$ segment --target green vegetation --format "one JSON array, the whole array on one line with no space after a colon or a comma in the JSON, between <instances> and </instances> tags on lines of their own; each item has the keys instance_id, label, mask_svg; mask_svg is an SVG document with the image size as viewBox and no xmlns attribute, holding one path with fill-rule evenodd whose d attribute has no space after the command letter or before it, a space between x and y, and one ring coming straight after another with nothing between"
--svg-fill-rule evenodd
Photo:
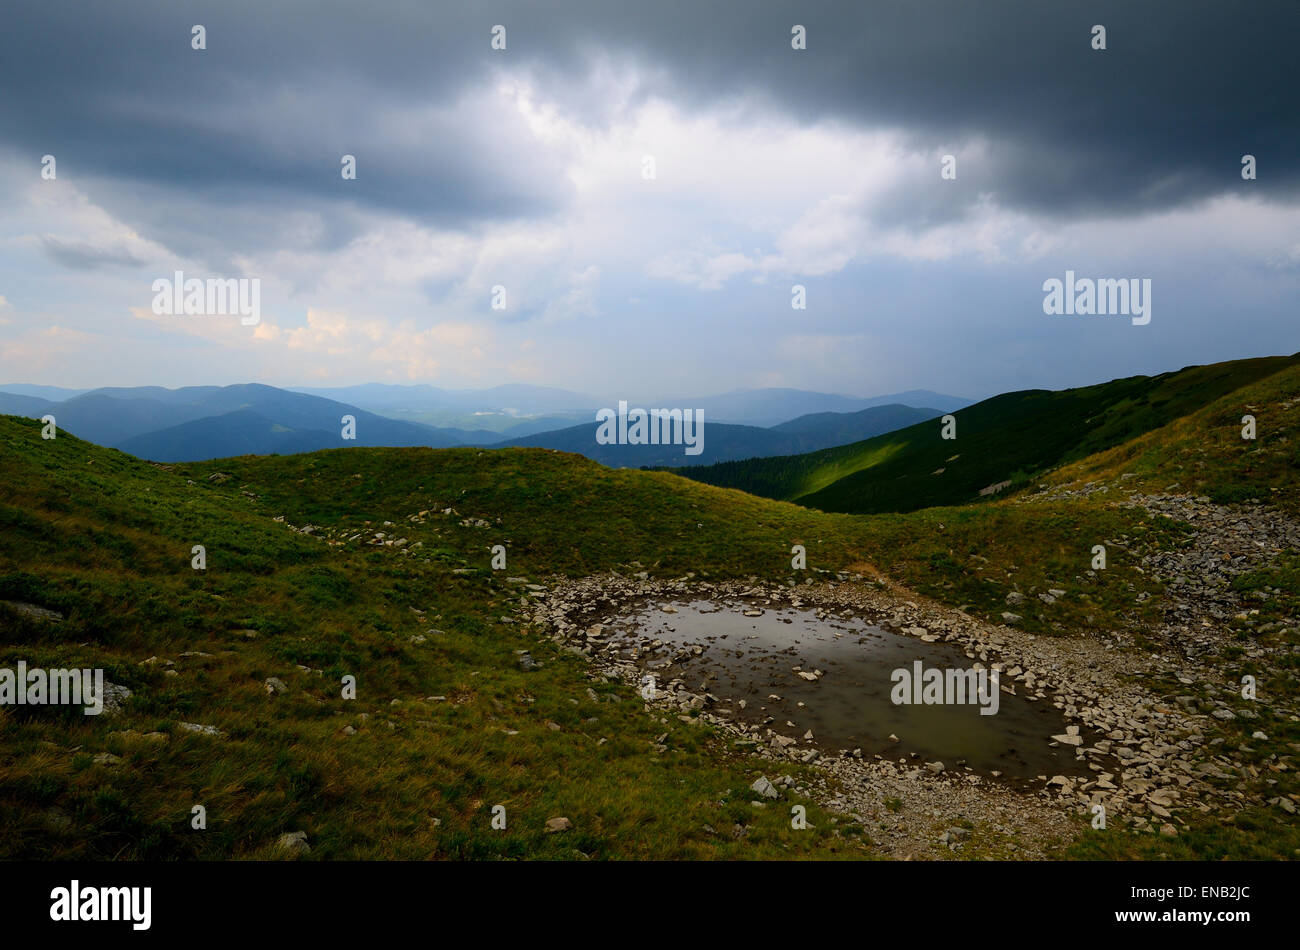
<instances>
[{"instance_id":1,"label":"green vegetation","mask_svg":"<svg viewBox=\"0 0 1300 950\"><path fill-rule=\"evenodd\" d=\"M355 449L159 466L64 435L46 442L34 420L0 416L0 597L61 611L62 622L42 621L0 605L0 666L99 667L135 695L114 718L36 707L0 707L0 858L271 858L279 834L305 830L315 858L759 858L872 856L868 837L809 806L814 833L792 831L784 808L753 809L748 783L797 769L747 759L704 725L646 713L629 689L591 677L584 660L535 635L521 584L609 571L792 582L790 545L806 545L810 572L856 571L998 622L1013 590L1023 594L1020 628L1050 636L1087 636L1122 629L1139 633L1160 619L1162 588L1137 562L1143 553L1182 545L1187 526L1115 504L1111 494L1061 497L1052 492L868 516L826 513L664 473L607 469L580 457L538 449ZM1130 439L1033 481L1058 489L1109 479L1127 487L1266 499L1295 512L1300 365L1260 359L1059 394L1013 394L958 413L959 441L922 449L896 434L867 443L877 472L924 471L933 449L968 461L966 484L996 477L977 459L1010 438L1004 475ZM1068 857L1291 857L1300 846L1293 822L1254 808L1229 823L1203 821L1173 841L1119 830L1072 845ZM1294 772L1275 765L1300 742L1294 722L1217 725L1232 746L1247 745L1269 796L1295 791ZM1260 622L1295 617L1300 594L1300 552L1289 552L1267 568L1236 578L1237 589L1259 602ZM1087 553L1100 540L1112 550L1108 571L1089 573ZM1240 416L1254 411L1260 438L1242 445ZM1239 628L1243 648L1272 636L1260 625ZM489 570L491 545L507 546L508 570ZM491 830L491 808L506 805L508 831ZM547 818L570 817L573 831L546 834ZM189 567L194 544L207 547L207 571ZM1049 610L1035 595L1053 587L1068 591ZM193 805L207 808L207 830L190 829ZM213 725L224 737L185 732L179 723ZM1294 689L1295 661L1269 688ZM341 698L342 676L357 677L357 700ZM541 668L523 671L519 651L528 649ZM269 695L266 678L284 680L286 692ZM378 531L403 545L365 544ZM1145 684L1174 696L1183 684Z\"/></svg>"},{"instance_id":2,"label":"green vegetation","mask_svg":"<svg viewBox=\"0 0 1300 950\"><path fill-rule=\"evenodd\" d=\"M980 499L979 491L1009 481L1004 493L1023 488L1048 470L1124 443L1204 407L1208 402L1300 363L1300 356L1242 360L1185 369L1152 377L1134 377L1083 388L1058 391L1031 390L1000 395L955 412L957 439L943 440L940 421L933 420L857 443L803 455L747 460L674 470L685 477L831 512L871 513L912 511L939 505L965 504Z\"/></svg>"},{"instance_id":3,"label":"green vegetation","mask_svg":"<svg viewBox=\"0 0 1300 950\"><path fill-rule=\"evenodd\" d=\"M1292 513L1300 512L1300 368L1292 366L1243 388L1206 400L1203 406L1164 427L1063 468L1044 480L1054 484L1103 480L1126 476L1126 488L1150 491L1174 491L1204 495L1221 504L1263 501ZM1243 439L1243 416L1255 417L1255 439Z\"/></svg>"},{"instance_id":4,"label":"green vegetation","mask_svg":"<svg viewBox=\"0 0 1300 950\"><path fill-rule=\"evenodd\" d=\"M282 832L307 831L314 858L758 858L865 855L860 838L841 839L822 810L809 805L809 820L828 834L794 833L786 810L751 808L748 787L760 770L700 725L648 717L629 689L588 679L586 662L499 618L515 612L521 589L488 569L491 543L510 546L510 576L600 571L662 547L661 568L738 571L758 557L763 534L784 537L783 517L810 524L814 514L658 475L611 471L582 459L539 450L348 450L187 466L157 466L62 435L43 442L37 422L0 416L0 599L35 603L64 613L62 622L40 621L0 606L0 666L96 667L135 693L118 716L88 717L64 708L0 708L0 857L193 858L270 857ZM282 514L293 524L379 526L387 520L427 553L405 557L384 546L332 546L272 520ZM412 525L407 516L440 504L461 513ZM224 738L184 732L182 721L214 726ZM546 834L547 818L569 816L571 832ZM508 831L491 830L491 808L506 806ZM194 804L207 808L207 830L189 828ZM461 526L467 517L502 519L500 529ZM529 649L542 668L523 672L515 651ZM189 567L194 544L206 546L207 570ZM344 674L357 677L357 700L340 698ZM284 680L288 692L268 696L268 677ZM667 753L655 753L654 740L666 731ZM766 766L772 778L795 767ZM97 765L104 752L122 761Z\"/></svg>"}]
</instances>

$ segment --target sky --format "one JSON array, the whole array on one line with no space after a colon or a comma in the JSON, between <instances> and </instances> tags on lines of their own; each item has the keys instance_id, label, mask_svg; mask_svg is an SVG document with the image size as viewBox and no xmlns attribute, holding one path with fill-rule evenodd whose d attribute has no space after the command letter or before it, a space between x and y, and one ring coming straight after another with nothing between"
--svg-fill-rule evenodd
<instances>
[{"instance_id":1,"label":"sky","mask_svg":"<svg viewBox=\"0 0 1300 950\"><path fill-rule=\"evenodd\" d=\"M629 400L775 386L866 396L922 388L974 398L1021 388L1060 388L1206 362L1300 351L1300 56L1300 5L1294 3L908 0L569 2L137 2L85 5L51 0L6 9L0 58L0 380L72 387L254 383L313 386L382 382L469 388L527 382ZM1151 280L1150 323L1136 326L1127 316L1045 314L1045 281L1076 277ZM258 280L261 313L253 326L235 315L155 313L155 280L184 277ZM355 157L356 178L343 177L343 155ZM1255 178L1243 179L1243 155L1254 156ZM792 308L794 286L804 287L805 309Z\"/></svg>"}]
</instances>

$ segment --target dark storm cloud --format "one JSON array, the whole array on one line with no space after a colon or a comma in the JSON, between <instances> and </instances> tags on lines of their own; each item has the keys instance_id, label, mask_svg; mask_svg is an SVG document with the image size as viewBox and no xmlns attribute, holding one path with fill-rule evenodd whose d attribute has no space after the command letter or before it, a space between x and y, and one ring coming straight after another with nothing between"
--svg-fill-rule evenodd
<instances>
[{"instance_id":1,"label":"dark storm cloud","mask_svg":"<svg viewBox=\"0 0 1300 950\"><path fill-rule=\"evenodd\" d=\"M1293 202L1300 184L1300 124L1294 107L1300 64L1293 47L1300 32L1300 3L1282 0L1236 4L1190 0L1186 2L899 0L889 3L683 3L676 18L657 3L631 12L640 22L623 24L623 33L646 60L664 67L682 98L704 101L757 90L790 115L810 120L839 119L902 128L920 150L987 138L993 160L989 167L960 170L1007 206L1072 215L1128 213L1177 205L1244 187ZM1254 154L1268 173L1246 186L1240 178L1241 155ZM788 32L796 21L808 29L808 51L791 53ZM1107 27L1107 50L1091 49L1092 25ZM588 28L588 37L616 34L613 22ZM972 200L957 189L946 189L955 204Z\"/></svg>"},{"instance_id":2,"label":"dark storm cloud","mask_svg":"<svg viewBox=\"0 0 1300 950\"><path fill-rule=\"evenodd\" d=\"M424 222L453 226L484 220L545 214L559 208L567 193L562 168L552 156L521 153L519 123L475 111L458 97L487 78L487 29L477 24L481 40L472 56L463 38L454 43L424 7L418 20L397 4L377 16L340 4L170 6L126 2L104 5L32 4L6 12L0 43L0 145L37 165L43 153L56 155L60 179L75 181L106 207L175 250L233 242L243 249L283 246L285 228L264 223L268 211L328 212L334 223L293 246L324 250L344 244L356 232L339 233L349 207L406 214ZM340 158L355 155L358 179L344 183L340 176ZM207 50L191 49L191 26L197 22L207 29ZM260 218L257 228L234 209L241 206Z\"/></svg>"},{"instance_id":3,"label":"dark storm cloud","mask_svg":"<svg viewBox=\"0 0 1300 950\"><path fill-rule=\"evenodd\" d=\"M501 65L524 66L540 78L541 91L596 122L611 105L587 80L595 59L636 66L645 83L634 95L663 94L688 107L740 101L803 121L829 120L902 129L912 146L927 151L986 139L988 162L959 167L959 188L934 190L923 205L912 205L917 189L866 212L917 225L959 216L981 192L1008 206L1068 217L1163 209L1248 187L1254 195L1294 201L1300 179L1300 129L1294 102L1300 5L1293 1L1248 3L911 0L801 3L686 0L468 3L230 3L34 3L8 9L0 39L0 143L33 157L54 152L63 174L143 182L196 197L221 196L261 209L320 207L341 201L454 227L492 218L543 215L564 205L569 188L557 160L510 136L510 118L457 106L466 90L483 89ZM358 155L359 179L341 189L337 161L344 152ZM1257 155L1261 180L1246 184L1239 179L1242 153ZM505 23L510 47L503 55L489 50L489 29ZM808 50L790 50L791 24L807 26ZM190 26L207 27L207 51L190 50ZM1107 50L1090 49L1092 24L1107 26ZM341 243L348 235L321 233L319 241Z\"/></svg>"}]
</instances>

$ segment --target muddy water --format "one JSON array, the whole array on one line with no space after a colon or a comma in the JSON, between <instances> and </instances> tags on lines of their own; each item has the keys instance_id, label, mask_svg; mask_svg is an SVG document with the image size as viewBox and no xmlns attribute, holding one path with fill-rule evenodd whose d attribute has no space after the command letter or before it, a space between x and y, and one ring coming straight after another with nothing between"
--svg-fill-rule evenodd
<instances>
[{"instance_id":1,"label":"muddy water","mask_svg":"<svg viewBox=\"0 0 1300 950\"><path fill-rule=\"evenodd\" d=\"M1001 690L997 714L980 716L980 705L895 705L891 700L892 672L921 660L925 668L968 669L973 664L956 645L894 634L856 619L818 618L810 610L766 608L759 618L742 615L752 605L697 601L652 605L610 623L611 644L663 684L679 676L688 691L716 696L715 714L764 727L823 749L861 749L863 754L919 762L942 761L948 770L964 767L986 774L997 771L1009 778L1083 774L1088 771L1069 746L1052 747L1050 736L1065 732L1065 720L1047 699L1034 701ZM793 668L824 673L815 683L800 678ZM657 649L637 640L640 636L663 642ZM695 646L704 648L701 656L688 655ZM674 606L676 613L664 613L662 606Z\"/></svg>"}]
</instances>

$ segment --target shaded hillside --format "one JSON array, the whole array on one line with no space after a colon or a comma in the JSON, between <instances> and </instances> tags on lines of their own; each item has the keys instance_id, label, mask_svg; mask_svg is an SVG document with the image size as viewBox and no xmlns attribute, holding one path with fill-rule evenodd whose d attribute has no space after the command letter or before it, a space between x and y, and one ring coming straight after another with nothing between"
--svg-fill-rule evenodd
<instances>
[{"instance_id":1,"label":"shaded hillside","mask_svg":"<svg viewBox=\"0 0 1300 950\"><path fill-rule=\"evenodd\" d=\"M287 428L250 410L239 410L219 416L204 418L131 438L120 443L121 450L137 457L162 462L173 462L256 454L266 455L308 452L340 442L337 434L316 430L298 430Z\"/></svg>"},{"instance_id":2,"label":"shaded hillside","mask_svg":"<svg viewBox=\"0 0 1300 950\"><path fill-rule=\"evenodd\" d=\"M744 461L680 470L687 477L829 511L856 512L912 511L929 506L959 504L979 500L981 490L1007 481L1004 491L1015 491L1049 469L1121 443L1195 411L1234 390L1300 362L1296 357L1272 357L1193 367L1152 377L1133 377L1087 387L1060 391L1031 390L1000 395L956 412L956 440L943 440L938 419L861 442L799 456Z\"/></svg>"},{"instance_id":3,"label":"shaded hillside","mask_svg":"<svg viewBox=\"0 0 1300 950\"><path fill-rule=\"evenodd\" d=\"M1044 480L1053 486L1121 480L1127 490L1174 491L1206 496L1219 503L1263 502L1294 513L1300 512L1300 366L1293 366L1223 396L1209 405L1163 427L1051 473ZM1254 417L1255 439L1243 438L1244 416Z\"/></svg>"},{"instance_id":4,"label":"shaded hillside","mask_svg":"<svg viewBox=\"0 0 1300 950\"><path fill-rule=\"evenodd\" d=\"M942 415L942 410L899 404L888 404L851 413L824 412L806 415L772 427L772 431L794 436L806 442L805 452L849 443L904 428Z\"/></svg>"}]
</instances>

